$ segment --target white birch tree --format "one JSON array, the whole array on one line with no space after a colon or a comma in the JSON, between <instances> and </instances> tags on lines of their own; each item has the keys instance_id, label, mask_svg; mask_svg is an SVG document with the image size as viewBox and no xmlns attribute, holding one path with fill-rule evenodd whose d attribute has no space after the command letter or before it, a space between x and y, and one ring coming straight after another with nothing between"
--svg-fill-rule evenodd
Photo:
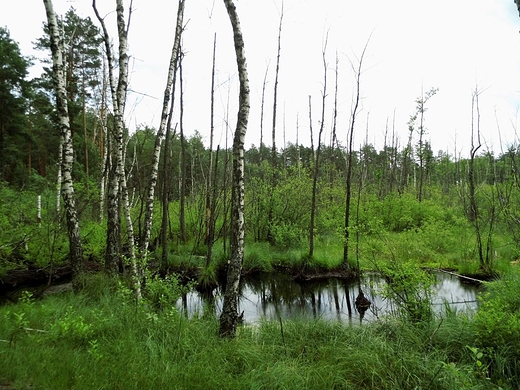
<instances>
[{"instance_id":1,"label":"white birch tree","mask_svg":"<svg viewBox=\"0 0 520 390\"><path fill-rule=\"evenodd\" d=\"M174 42L172 49L166 85L164 92L163 103L160 125L156 136L153 157L152 155L151 171L146 202L146 206L144 228L144 234L141 245L141 252L144 256L148 250L151 234L151 229L153 217L154 200L155 188L157 183L158 171L161 149L165 134L168 117L170 98L173 94L172 89L175 89L176 73L180 56L180 45L183 28L183 20L185 0L179 0L177 15L177 19ZM174 105L173 98L171 104Z\"/></svg>"},{"instance_id":2,"label":"white birch tree","mask_svg":"<svg viewBox=\"0 0 520 390\"><path fill-rule=\"evenodd\" d=\"M63 198L66 215L67 229L69 241L69 258L71 265L73 277L73 286L76 291L80 287L81 277L83 266L83 253L78 216L76 211L74 189L72 177L72 168L74 159L72 139L68 109L65 69L63 58L63 44L58 27L56 15L53 6L52 0L44 0L49 30L53 67L52 77L56 100L56 107L59 120L61 158L61 194Z\"/></svg>"},{"instance_id":3,"label":"white birch tree","mask_svg":"<svg viewBox=\"0 0 520 390\"><path fill-rule=\"evenodd\" d=\"M226 289L225 289L222 313L220 317L220 327L219 332L220 336L233 338L236 333L236 328L238 321L238 311L239 285L244 255L244 237L245 233L244 214L244 144L249 115L250 103L250 93L243 37L236 8L232 0L223 0L225 4L233 30L235 50L240 84L239 101L239 107L233 145L233 164L231 217L231 258L228 264Z\"/></svg>"},{"instance_id":4,"label":"white birch tree","mask_svg":"<svg viewBox=\"0 0 520 390\"><path fill-rule=\"evenodd\" d=\"M127 39L128 33L123 4L123 0L116 0L116 12L118 36L118 61L119 69L117 83L113 72L115 60L110 43L110 38L104 20L100 15L96 6L96 0L92 2L93 8L102 27L108 65L109 81L112 98L115 131L114 135L116 152L115 157L117 183L114 179L109 182L108 196L110 208L116 205L110 202L110 198L117 199L117 193L121 199L126 226L128 249L127 255L131 265L134 282L135 295L138 301L141 297L141 285L135 250L134 230L130 210L130 204L126 179L124 161L125 148L124 137L124 114L128 85L128 64L129 60ZM119 225L119 213L110 213L107 219L107 228L114 224ZM130 3L128 26L130 22L132 3ZM117 251L117 244L113 247Z\"/></svg>"}]
</instances>

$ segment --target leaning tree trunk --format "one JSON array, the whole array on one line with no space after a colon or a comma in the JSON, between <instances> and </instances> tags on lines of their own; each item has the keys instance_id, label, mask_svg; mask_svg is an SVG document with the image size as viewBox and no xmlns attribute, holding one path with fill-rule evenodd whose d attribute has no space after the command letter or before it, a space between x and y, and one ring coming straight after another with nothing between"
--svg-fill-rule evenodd
<instances>
[{"instance_id":1,"label":"leaning tree trunk","mask_svg":"<svg viewBox=\"0 0 520 390\"><path fill-rule=\"evenodd\" d=\"M220 328L219 333L221 337L235 337L238 318L238 292L244 254L244 235L245 231L244 220L244 144L248 121L250 104L249 99L249 84L243 38L235 5L232 0L224 0L232 27L234 35L234 43L240 83L239 106L236 129L234 137L233 150L232 207L231 258L228 265L226 289L224 295L223 307L220 319Z\"/></svg>"},{"instance_id":2,"label":"leaning tree trunk","mask_svg":"<svg viewBox=\"0 0 520 390\"><path fill-rule=\"evenodd\" d=\"M164 92L162 112L160 125L156 136L153 156L152 157L151 171L146 202L146 206L144 228L144 236L141 245L141 253L146 254L150 240L153 215L154 197L155 189L157 182L158 172L158 168L162 143L165 135L165 130L168 118L168 112L170 96L173 96L172 88L175 89L176 73L180 52L180 43L183 26L183 17L185 0L179 0L177 16L177 21L174 42L172 49L166 85Z\"/></svg>"},{"instance_id":3,"label":"leaning tree trunk","mask_svg":"<svg viewBox=\"0 0 520 390\"><path fill-rule=\"evenodd\" d=\"M48 23L53 63L53 82L56 98L56 103L59 120L60 131L63 148L61 159L61 171L62 175L61 190L66 214L67 228L69 240L69 257L73 274L73 283L74 289L78 289L80 286L81 275L83 267L83 254L79 223L77 215L75 203L74 188L72 179L73 153L73 148L69 117L63 57L63 48L58 29L57 21L51 0L44 0Z\"/></svg>"}]
</instances>

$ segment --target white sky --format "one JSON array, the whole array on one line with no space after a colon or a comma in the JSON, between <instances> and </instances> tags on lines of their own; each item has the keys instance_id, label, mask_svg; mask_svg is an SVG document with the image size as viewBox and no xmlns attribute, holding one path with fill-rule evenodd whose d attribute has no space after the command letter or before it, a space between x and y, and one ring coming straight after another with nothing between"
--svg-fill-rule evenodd
<instances>
[{"instance_id":1,"label":"white sky","mask_svg":"<svg viewBox=\"0 0 520 390\"><path fill-rule=\"evenodd\" d=\"M364 142L367 127L369 142L382 149L387 119L391 127L395 109L395 128L401 147L408 139L407 123L415 108L415 99L434 86L440 90L428 103L425 122L434 152L441 150L466 156L469 149L471 124L471 96L476 87L483 91L480 97L481 129L488 148L500 153L499 130L504 147L518 141L516 132L517 114L520 103L520 20L513 0L370 0L285 0L277 114L277 147L283 147L284 111L287 142L296 142L296 120L299 116L299 142L309 145L308 95L312 96L315 143L321 115L321 92L323 88L322 47L328 31L328 77L324 142L329 143L333 110L335 53L339 56L339 87L338 138L345 144L352 99L354 75L349 61L356 61L371 34L361 81L362 106L356 124L356 145ZM230 126L234 131L237 108L238 83L230 23L222 0L187 0L185 20L189 20L184 36L185 131L189 134L198 129L208 145L209 129L210 91L213 36L217 33L217 68L215 118L215 143L225 147L225 122L228 94ZM127 111L127 125L132 129L141 124L158 127L164 89L176 18L177 2L173 0L135 0L129 39L131 62L131 90ZM245 147L260 142L260 108L262 85L266 66L270 63L266 93L263 138L264 143L271 145L273 91L279 17L281 0L235 0L244 35L251 91L251 110ZM7 26L13 39L18 42L24 55L34 54L31 43L42 34L42 23L45 18L43 1L31 0L1 1L0 26ZM56 11L63 15L72 5L82 17L89 16L98 24L91 8L91 0L53 0ZM115 9L115 0L98 0L101 13L106 14ZM115 30L115 12L105 19Z\"/></svg>"}]
</instances>

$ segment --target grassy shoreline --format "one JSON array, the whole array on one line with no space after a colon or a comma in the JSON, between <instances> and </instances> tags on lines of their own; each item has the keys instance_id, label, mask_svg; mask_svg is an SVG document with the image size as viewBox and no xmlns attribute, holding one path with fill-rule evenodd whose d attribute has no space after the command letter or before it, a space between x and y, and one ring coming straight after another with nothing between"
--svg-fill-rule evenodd
<instances>
[{"instance_id":1,"label":"grassy shoreline","mask_svg":"<svg viewBox=\"0 0 520 390\"><path fill-rule=\"evenodd\" d=\"M496 297L487 297L481 318L474 319L452 312L427 322L412 323L403 318L389 317L369 325L351 326L335 322L304 320L263 321L257 326L242 326L235 340L218 339L218 320L212 316L187 319L170 303L179 296L175 286L150 286L155 292L163 290L163 295L149 293L143 303L136 306L132 300L130 291L120 284L98 275L88 279L88 288L79 294L65 293L36 301L27 294L17 303L0 307L0 384L11 389L140 389L145 388L170 389L225 388L248 389L321 389L325 388L372 389L464 389L515 388L518 384L518 369L512 359L518 351L511 351L505 339L485 337L486 317L495 310ZM490 283L520 283L517 276L504 281ZM510 332L520 331L511 327Z\"/></svg>"}]
</instances>

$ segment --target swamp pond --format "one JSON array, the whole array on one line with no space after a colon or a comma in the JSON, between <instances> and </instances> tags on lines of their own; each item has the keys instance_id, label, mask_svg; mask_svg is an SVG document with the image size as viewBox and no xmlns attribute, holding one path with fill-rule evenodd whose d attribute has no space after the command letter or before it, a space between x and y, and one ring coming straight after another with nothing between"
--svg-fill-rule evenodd
<instances>
[{"instance_id":1,"label":"swamp pond","mask_svg":"<svg viewBox=\"0 0 520 390\"><path fill-rule=\"evenodd\" d=\"M284 273L269 273L250 276L246 276L241 279L240 291L239 312L243 312L243 320L247 323L256 323L263 318L276 320L296 318L321 319L356 323L373 321L382 316L390 314L397 309L395 303L383 296L382 291L386 282L380 275L372 273L363 274L359 283L355 280L344 280L332 278L325 280L297 282L289 275ZM431 301L434 313L442 314L448 304L452 310L468 312L474 311L477 307L477 297L479 286L465 282L457 276L442 272L433 272L436 280L431 291ZM218 288L209 296L193 291L183 296L178 302L179 309L189 316L210 314L219 315L222 307L222 290ZM365 297L371 302L370 306L363 316L357 311L355 303L359 293L359 285Z\"/></svg>"}]
</instances>

